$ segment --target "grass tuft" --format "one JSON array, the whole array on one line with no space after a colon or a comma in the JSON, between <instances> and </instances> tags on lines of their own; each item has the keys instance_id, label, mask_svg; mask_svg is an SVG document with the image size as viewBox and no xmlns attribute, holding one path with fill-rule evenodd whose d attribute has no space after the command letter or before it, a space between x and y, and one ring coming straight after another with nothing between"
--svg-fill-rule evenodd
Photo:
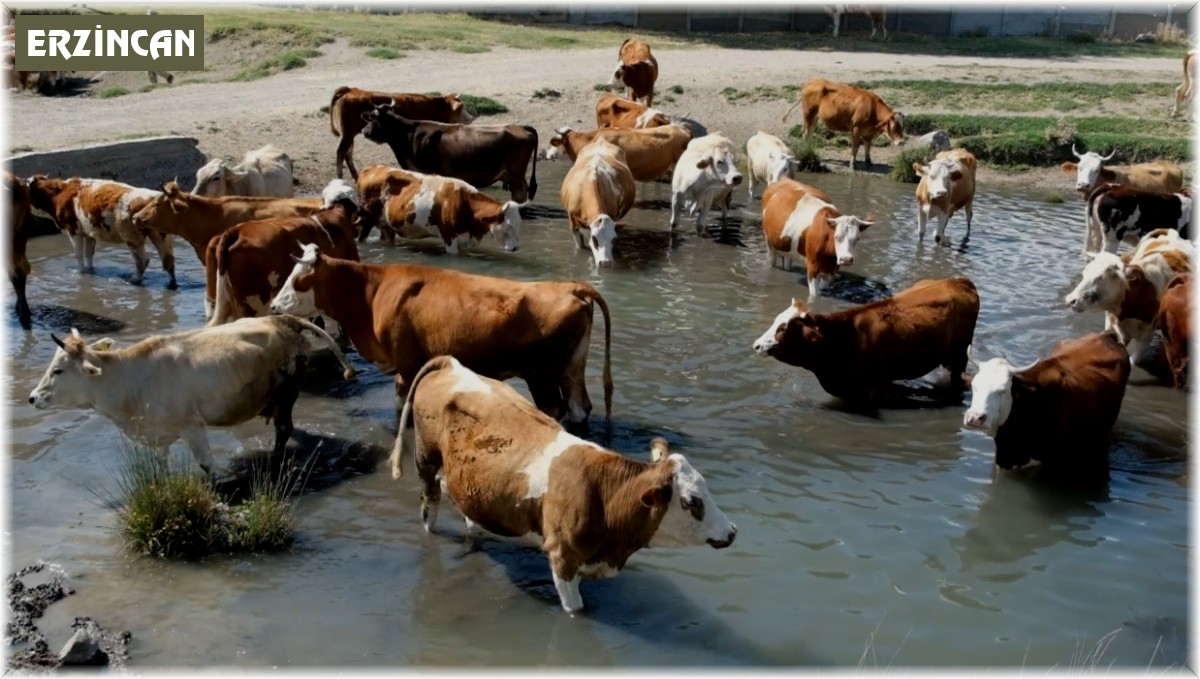
<instances>
[{"instance_id":1,"label":"grass tuft","mask_svg":"<svg viewBox=\"0 0 1200 679\"><path fill-rule=\"evenodd\" d=\"M391 48L379 47L366 51L366 56L378 59L390 60L402 58L406 55Z\"/></svg>"},{"instance_id":2,"label":"grass tuft","mask_svg":"<svg viewBox=\"0 0 1200 679\"><path fill-rule=\"evenodd\" d=\"M560 99L562 95L560 91L549 88L542 88L533 92L532 97L534 99Z\"/></svg>"},{"instance_id":3,"label":"grass tuft","mask_svg":"<svg viewBox=\"0 0 1200 679\"><path fill-rule=\"evenodd\" d=\"M611 87L605 83L597 83L593 85L593 90L599 92L605 92L616 91L616 88Z\"/></svg>"},{"instance_id":4,"label":"grass tuft","mask_svg":"<svg viewBox=\"0 0 1200 679\"><path fill-rule=\"evenodd\" d=\"M928 162L934 154L929 148L905 148L899 155L897 155L892 165L890 176L894 181L905 183L919 183L920 177L913 168L913 163L918 162L924 164Z\"/></svg>"},{"instance_id":5,"label":"grass tuft","mask_svg":"<svg viewBox=\"0 0 1200 679\"><path fill-rule=\"evenodd\" d=\"M820 141L816 139L811 139L807 141L795 141L790 145L797 162L796 170L800 172L819 173L830 171L823 165L819 151Z\"/></svg>"},{"instance_id":6,"label":"grass tuft","mask_svg":"<svg viewBox=\"0 0 1200 679\"><path fill-rule=\"evenodd\" d=\"M233 76L231 80L237 82L252 81L273 75L278 72L296 69L307 65L307 59L323 55L320 51L310 48L304 48L286 52L278 56L262 61L257 65L242 71Z\"/></svg>"},{"instance_id":7,"label":"grass tuft","mask_svg":"<svg viewBox=\"0 0 1200 679\"><path fill-rule=\"evenodd\" d=\"M680 85L677 84L672 86L667 90L672 93L678 95L682 95L684 92L684 88Z\"/></svg>"},{"instance_id":8,"label":"grass tuft","mask_svg":"<svg viewBox=\"0 0 1200 679\"><path fill-rule=\"evenodd\" d=\"M114 98L131 94L128 89L121 87L110 87L99 92L98 97L102 99Z\"/></svg>"},{"instance_id":9,"label":"grass tuft","mask_svg":"<svg viewBox=\"0 0 1200 679\"><path fill-rule=\"evenodd\" d=\"M1065 198L1061 191L1055 189L1051 189L1044 192L1042 195L1044 202L1052 204L1061 204L1065 202Z\"/></svg>"},{"instance_id":10,"label":"grass tuft","mask_svg":"<svg viewBox=\"0 0 1200 679\"><path fill-rule=\"evenodd\" d=\"M508 107L488 97L465 94L461 94L460 97L467 111L473 116L481 116L494 115L509 112Z\"/></svg>"}]
</instances>

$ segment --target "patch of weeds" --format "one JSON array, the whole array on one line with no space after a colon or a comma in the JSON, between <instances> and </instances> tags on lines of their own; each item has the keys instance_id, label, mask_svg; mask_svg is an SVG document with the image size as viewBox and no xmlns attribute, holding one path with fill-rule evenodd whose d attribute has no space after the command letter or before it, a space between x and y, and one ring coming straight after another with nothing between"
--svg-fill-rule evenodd
<instances>
[{"instance_id":1,"label":"patch of weeds","mask_svg":"<svg viewBox=\"0 0 1200 679\"><path fill-rule=\"evenodd\" d=\"M560 99L562 95L560 91L549 88L542 88L532 93L532 99Z\"/></svg>"},{"instance_id":2,"label":"patch of weeds","mask_svg":"<svg viewBox=\"0 0 1200 679\"><path fill-rule=\"evenodd\" d=\"M1082 31L1074 31L1063 38L1068 42L1075 44L1091 44L1097 42L1096 36L1090 33Z\"/></svg>"},{"instance_id":3,"label":"patch of weeds","mask_svg":"<svg viewBox=\"0 0 1200 679\"><path fill-rule=\"evenodd\" d=\"M460 98L468 112L473 116L479 116L494 115L509 112L508 107L488 97L465 94L461 94Z\"/></svg>"},{"instance_id":4,"label":"patch of weeds","mask_svg":"<svg viewBox=\"0 0 1200 679\"><path fill-rule=\"evenodd\" d=\"M1156 43L1166 45L1187 45L1189 42L1187 31L1182 27L1174 24L1160 23L1156 27L1154 33Z\"/></svg>"},{"instance_id":5,"label":"patch of weeds","mask_svg":"<svg viewBox=\"0 0 1200 679\"><path fill-rule=\"evenodd\" d=\"M369 57L379 59L390 60L402 58L406 55L390 48L382 47L367 50L365 54Z\"/></svg>"},{"instance_id":6,"label":"patch of weeds","mask_svg":"<svg viewBox=\"0 0 1200 679\"><path fill-rule=\"evenodd\" d=\"M483 45L463 44L465 45L457 45L451 48L451 52L471 54L489 52L490 48Z\"/></svg>"},{"instance_id":7,"label":"patch of weeds","mask_svg":"<svg viewBox=\"0 0 1200 679\"><path fill-rule=\"evenodd\" d=\"M237 82L251 81L267 77L281 71L293 70L307 65L307 59L317 57L323 54L319 51L310 47L286 52L278 56L266 60L255 66L240 72L233 76L231 80Z\"/></svg>"},{"instance_id":8,"label":"patch of weeds","mask_svg":"<svg viewBox=\"0 0 1200 679\"><path fill-rule=\"evenodd\" d=\"M1046 139L1060 146L1066 145L1070 145L1076 142L1078 138L1078 131L1075 125L1069 122L1066 118L1060 117L1053 126L1046 128L1044 135Z\"/></svg>"},{"instance_id":9,"label":"patch of weeds","mask_svg":"<svg viewBox=\"0 0 1200 679\"><path fill-rule=\"evenodd\" d=\"M769 85L761 85L749 90L739 90L733 87L726 87L721 92L728 103L732 104L737 102L752 103L761 101L780 100L790 101L795 99L800 87L796 85L785 85L777 88Z\"/></svg>"},{"instance_id":10,"label":"patch of weeds","mask_svg":"<svg viewBox=\"0 0 1200 679\"><path fill-rule=\"evenodd\" d=\"M1065 112L1079 109L1081 107L1076 101L1069 99L1061 99L1053 103L1052 107L1056 110Z\"/></svg>"},{"instance_id":11,"label":"patch of weeds","mask_svg":"<svg viewBox=\"0 0 1200 679\"><path fill-rule=\"evenodd\" d=\"M811 139L807 142L803 141L793 142L790 146L793 153L796 159L796 169L801 172L817 173L828 172L828 170L822 163L819 152L820 142Z\"/></svg>"},{"instance_id":12,"label":"patch of weeds","mask_svg":"<svg viewBox=\"0 0 1200 679\"><path fill-rule=\"evenodd\" d=\"M670 87L669 91L674 94L681 95L684 93L684 88L680 85L677 84Z\"/></svg>"},{"instance_id":13,"label":"patch of weeds","mask_svg":"<svg viewBox=\"0 0 1200 679\"><path fill-rule=\"evenodd\" d=\"M678 101L672 96L668 94L663 94L665 95L660 95L659 99L662 103L673 104Z\"/></svg>"},{"instance_id":14,"label":"patch of weeds","mask_svg":"<svg viewBox=\"0 0 1200 679\"><path fill-rule=\"evenodd\" d=\"M1065 202L1065 198L1061 192L1055 189L1051 189L1044 192L1042 195L1044 202L1054 204L1060 204Z\"/></svg>"},{"instance_id":15,"label":"patch of weeds","mask_svg":"<svg viewBox=\"0 0 1200 679\"><path fill-rule=\"evenodd\" d=\"M32 146L15 146L10 149L10 153L19 153L30 152L34 150Z\"/></svg>"},{"instance_id":16,"label":"patch of weeds","mask_svg":"<svg viewBox=\"0 0 1200 679\"><path fill-rule=\"evenodd\" d=\"M593 90L599 92L604 92L615 91L616 88L611 87L605 83L597 83L593 85Z\"/></svg>"},{"instance_id":17,"label":"patch of weeds","mask_svg":"<svg viewBox=\"0 0 1200 679\"><path fill-rule=\"evenodd\" d=\"M927 148L906 148L895 159L892 165L890 176L894 181L905 183L916 183L920 182L920 177L913 167L914 163L926 164L934 154Z\"/></svg>"},{"instance_id":18,"label":"patch of weeds","mask_svg":"<svg viewBox=\"0 0 1200 679\"><path fill-rule=\"evenodd\" d=\"M128 89L121 87L114 87L101 90L98 94L98 98L105 99L119 97L131 94Z\"/></svg>"}]
</instances>

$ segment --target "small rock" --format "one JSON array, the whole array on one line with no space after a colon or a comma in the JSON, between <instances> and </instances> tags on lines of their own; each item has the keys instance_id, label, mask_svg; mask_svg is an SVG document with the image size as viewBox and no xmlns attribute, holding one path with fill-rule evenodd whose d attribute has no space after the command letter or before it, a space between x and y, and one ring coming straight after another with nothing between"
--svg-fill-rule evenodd
<instances>
[{"instance_id":1,"label":"small rock","mask_svg":"<svg viewBox=\"0 0 1200 679\"><path fill-rule=\"evenodd\" d=\"M101 651L98 641L85 629L78 629L58 654L63 665L100 665L107 664L107 655Z\"/></svg>"},{"instance_id":2,"label":"small rock","mask_svg":"<svg viewBox=\"0 0 1200 679\"><path fill-rule=\"evenodd\" d=\"M1156 42L1156 37L1154 33L1147 32L1139 34L1134 38L1134 42L1143 42L1152 43Z\"/></svg>"}]
</instances>

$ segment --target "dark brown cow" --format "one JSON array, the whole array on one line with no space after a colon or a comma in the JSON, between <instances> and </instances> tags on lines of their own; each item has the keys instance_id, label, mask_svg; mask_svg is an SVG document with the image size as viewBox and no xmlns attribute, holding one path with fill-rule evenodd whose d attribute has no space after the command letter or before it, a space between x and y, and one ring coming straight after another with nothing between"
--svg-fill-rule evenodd
<instances>
[{"instance_id":1,"label":"dark brown cow","mask_svg":"<svg viewBox=\"0 0 1200 679\"><path fill-rule=\"evenodd\" d=\"M416 468L422 483L422 520L428 533L435 523L442 492L439 472L447 493L467 519L468 540L477 526L502 536L540 535L562 606L568 613L583 609L579 579L614 577L635 552L645 547L698 546L707 544L719 550L733 544L737 531L709 494L704 479L681 454L671 454L664 438L651 442L652 462L639 462L571 435L505 383L477 375L453 357L440 356L425 364L414 378L400 417L401 432L412 418L416 446L407 445L399 435L391 457L393 478L401 478L403 454L417 448Z\"/></svg>"},{"instance_id":2,"label":"dark brown cow","mask_svg":"<svg viewBox=\"0 0 1200 679\"><path fill-rule=\"evenodd\" d=\"M333 93L329 110L332 133L340 138L336 153L336 172L338 178L342 178L343 164L348 168L352 178L357 179L358 174L352 159L354 139L367 125L362 116L377 106L390 106L394 112L409 119L468 124L473 120L457 94L439 96L409 93L391 93L363 90L342 85Z\"/></svg>"},{"instance_id":3,"label":"dark brown cow","mask_svg":"<svg viewBox=\"0 0 1200 679\"><path fill-rule=\"evenodd\" d=\"M1121 342L1110 331L1059 342L1048 357L1023 368L1015 367L1000 357L981 363L971 383L972 401L964 416L964 427L986 432L996 440L995 464L1003 470L1022 466L1032 460L1040 460L1045 468L1064 468L1076 474L1100 468L1107 469L1107 441L1109 432L1118 417L1131 368L1129 356Z\"/></svg>"},{"instance_id":4,"label":"dark brown cow","mask_svg":"<svg viewBox=\"0 0 1200 679\"><path fill-rule=\"evenodd\" d=\"M30 200L28 188L25 181L9 172L5 171L3 185L8 194L6 201L9 206L9 217L7 225L9 250L6 262L9 278L16 294L16 313L22 328L27 330L31 328L31 311L26 298L26 279L31 271L31 267L25 253L28 236L28 221L30 217Z\"/></svg>"},{"instance_id":5,"label":"dark brown cow","mask_svg":"<svg viewBox=\"0 0 1200 679\"><path fill-rule=\"evenodd\" d=\"M624 41L619 49L618 64L609 83L610 87L623 83L626 88L626 97L632 101L644 100L645 105L650 108L653 104L654 88L658 73L658 64L651 52L649 45L637 39L629 38Z\"/></svg>"},{"instance_id":6,"label":"dark brown cow","mask_svg":"<svg viewBox=\"0 0 1200 679\"><path fill-rule=\"evenodd\" d=\"M457 178L482 190L500 180L515 202L523 203L534 198L537 190L536 171L538 144L537 130L527 125L504 125L474 126L415 120L399 115L387 106L378 106L362 116L368 122L362 133L368 140L391 147L400 165L406 170ZM527 184L523 173L532 162L530 178Z\"/></svg>"},{"instance_id":7,"label":"dark brown cow","mask_svg":"<svg viewBox=\"0 0 1200 679\"><path fill-rule=\"evenodd\" d=\"M795 299L753 345L757 353L812 371L825 391L852 404L871 405L885 394L890 384L897 380L920 378L942 365L950 372L952 394L961 395L961 386L979 310L979 297L972 282L965 278L922 280L891 298L829 314L813 313Z\"/></svg>"},{"instance_id":8,"label":"dark brown cow","mask_svg":"<svg viewBox=\"0 0 1200 679\"><path fill-rule=\"evenodd\" d=\"M804 138L808 138L814 130L818 117L831 131L851 133L851 153L850 168L854 170L857 153L860 146L864 147L864 163L871 165L870 153L873 140L880 135L885 133L896 146L904 141L904 114L894 111L877 95L872 92L841 83L824 79L812 79L803 85L798 100L785 113L781 121L786 122L788 115L798 106L803 106Z\"/></svg>"},{"instance_id":9,"label":"dark brown cow","mask_svg":"<svg viewBox=\"0 0 1200 679\"><path fill-rule=\"evenodd\" d=\"M660 111L614 94L610 93L602 96L596 104L597 128L609 128L640 129L657 127L670 124L671 120L667 115Z\"/></svg>"},{"instance_id":10,"label":"dark brown cow","mask_svg":"<svg viewBox=\"0 0 1200 679\"><path fill-rule=\"evenodd\" d=\"M1162 331L1164 352L1170 370L1174 386L1179 389L1186 388L1188 381L1190 344L1191 344L1190 321L1191 308L1190 295L1191 274L1178 274L1169 282L1162 297L1156 325Z\"/></svg>"},{"instance_id":11,"label":"dark brown cow","mask_svg":"<svg viewBox=\"0 0 1200 679\"><path fill-rule=\"evenodd\" d=\"M612 382L609 355L611 332L608 307L602 296L589 284L576 281L547 281L525 282L410 264L366 264L320 255L316 244L309 244L271 306L273 312L305 316L323 312L342 325L359 354L395 378L398 411L414 378L424 362L440 354L453 355L473 370L500 380L519 376L527 382L537 407L557 419L565 413L571 422L585 422L592 408L584 382L594 306L599 306L605 320L604 396L606 413L611 409Z\"/></svg>"},{"instance_id":12,"label":"dark brown cow","mask_svg":"<svg viewBox=\"0 0 1200 679\"><path fill-rule=\"evenodd\" d=\"M358 260L353 221L356 206L353 187L335 178L324 191L324 210L307 217L290 217L245 222L229 229L211 240L206 253L207 280L216 288L210 291L215 300L214 311L208 325L215 326L230 322L239 318L268 315L268 306L273 296L278 292L293 266L293 258L301 253L301 244L317 242L340 257Z\"/></svg>"}]
</instances>

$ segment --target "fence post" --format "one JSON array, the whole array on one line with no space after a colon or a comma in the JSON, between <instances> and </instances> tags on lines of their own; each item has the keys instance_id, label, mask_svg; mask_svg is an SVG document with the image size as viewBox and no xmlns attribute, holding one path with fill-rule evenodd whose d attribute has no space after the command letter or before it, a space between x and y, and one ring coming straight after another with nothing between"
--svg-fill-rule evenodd
<instances>
[{"instance_id":1,"label":"fence post","mask_svg":"<svg viewBox=\"0 0 1200 679\"><path fill-rule=\"evenodd\" d=\"M1061 38L1062 10L1062 5L1056 11L1054 21L1054 30L1053 34L1055 38Z\"/></svg>"},{"instance_id":2,"label":"fence post","mask_svg":"<svg viewBox=\"0 0 1200 679\"><path fill-rule=\"evenodd\" d=\"M688 34L692 33L692 14L689 7L685 12L686 20L686 31Z\"/></svg>"},{"instance_id":3,"label":"fence post","mask_svg":"<svg viewBox=\"0 0 1200 679\"><path fill-rule=\"evenodd\" d=\"M1117 11L1115 5L1110 14L1110 20L1108 28L1108 35L1111 39L1115 34L1116 23L1117 15Z\"/></svg>"},{"instance_id":4,"label":"fence post","mask_svg":"<svg viewBox=\"0 0 1200 679\"><path fill-rule=\"evenodd\" d=\"M739 8L738 21L738 33L744 33L744 8Z\"/></svg>"}]
</instances>

